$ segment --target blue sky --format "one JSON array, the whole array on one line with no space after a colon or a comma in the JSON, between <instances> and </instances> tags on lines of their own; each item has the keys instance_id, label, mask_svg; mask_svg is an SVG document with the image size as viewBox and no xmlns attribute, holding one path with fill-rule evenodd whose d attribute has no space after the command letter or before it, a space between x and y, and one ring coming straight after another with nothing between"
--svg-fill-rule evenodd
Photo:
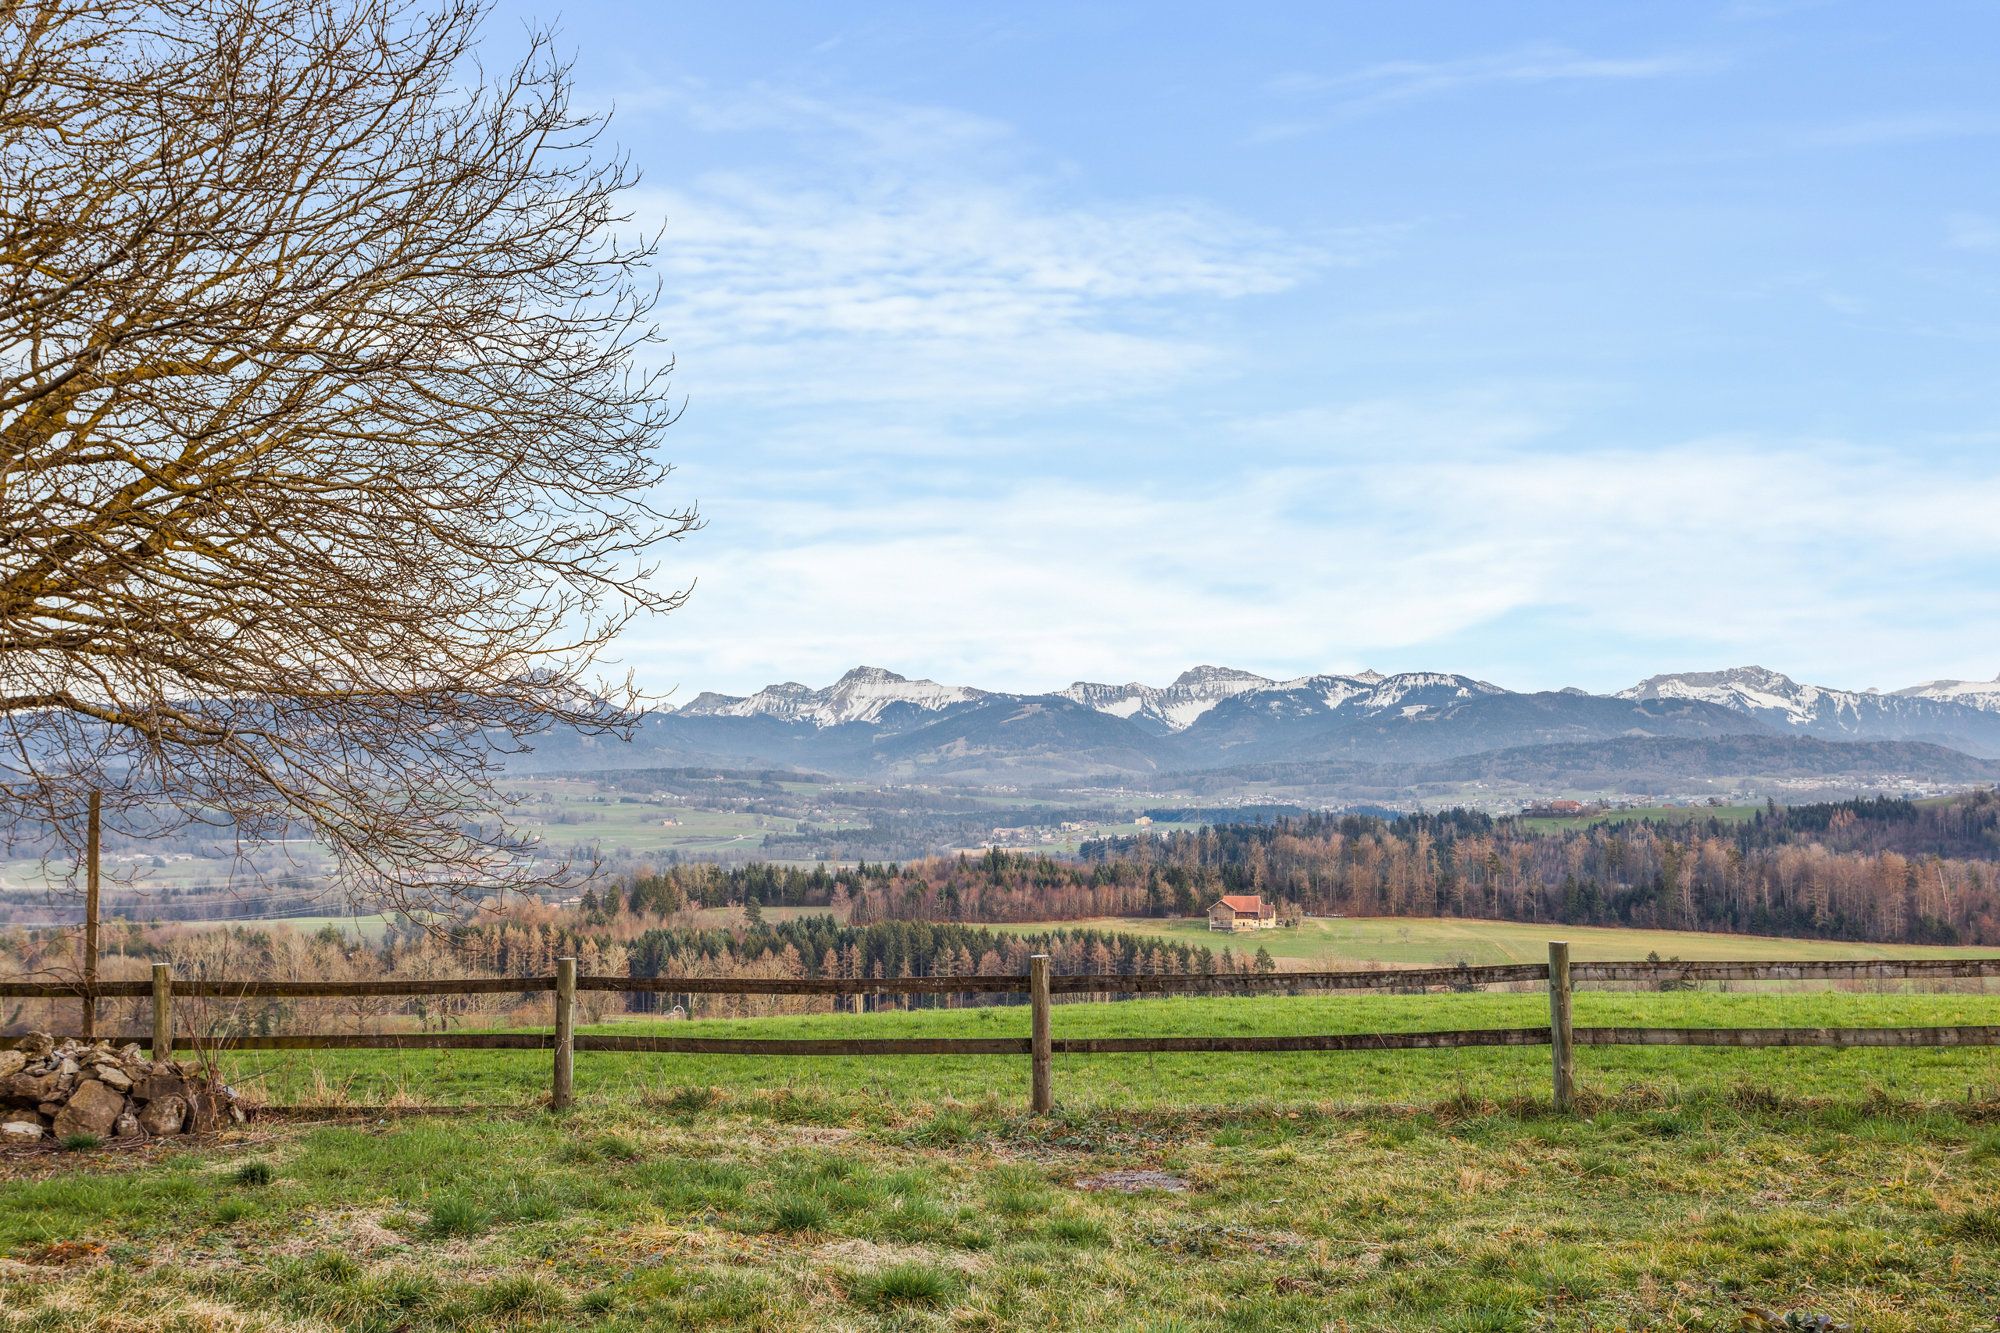
<instances>
[{"instance_id":1,"label":"blue sky","mask_svg":"<svg viewBox=\"0 0 2000 1333\"><path fill-rule=\"evenodd\" d=\"M1054 689L1076 678L1161 681L1200 661L1283 675L1362 668L1464 670L1516 688L1619 688L1648 673L1758 662L1822 684L1889 687L2000 669L2000 82L1991 78L2000 9L1978 4L1049 5L515 4L489 25L496 55L526 16L557 20L586 101L616 107L613 135L646 174L634 214L665 226L663 312L688 410L674 433L675 498L699 500L710 526L667 556L664 578L699 582L688 608L627 636L621 658L655 689L745 691L782 678L821 684L857 662L993 688Z\"/></svg>"}]
</instances>

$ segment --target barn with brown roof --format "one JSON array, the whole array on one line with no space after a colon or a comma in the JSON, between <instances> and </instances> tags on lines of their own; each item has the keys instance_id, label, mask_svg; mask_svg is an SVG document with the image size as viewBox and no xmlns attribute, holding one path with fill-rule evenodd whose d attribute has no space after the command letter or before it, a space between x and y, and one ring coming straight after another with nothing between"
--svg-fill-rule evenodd
<instances>
[{"instance_id":1,"label":"barn with brown roof","mask_svg":"<svg viewBox=\"0 0 2000 1333\"><path fill-rule=\"evenodd\" d=\"M1277 910L1274 904L1268 903L1259 895L1223 895L1207 912L1209 927L1212 931L1232 932L1271 928L1277 926Z\"/></svg>"}]
</instances>

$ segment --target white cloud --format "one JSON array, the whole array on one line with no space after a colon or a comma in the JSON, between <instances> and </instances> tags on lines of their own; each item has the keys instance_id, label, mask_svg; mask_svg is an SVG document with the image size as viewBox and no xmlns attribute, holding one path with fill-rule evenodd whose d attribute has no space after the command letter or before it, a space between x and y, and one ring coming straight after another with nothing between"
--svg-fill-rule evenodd
<instances>
[{"instance_id":1,"label":"white cloud","mask_svg":"<svg viewBox=\"0 0 2000 1333\"><path fill-rule=\"evenodd\" d=\"M670 641L698 645L699 660L676 672L664 642L660 664L692 688L751 688L776 679L826 680L859 661L997 688L1050 689L1076 677L1162 680L1200 659L1283 673L1389 664L1452 668L1437 646L1516 613L1556 611L1587 618L1593 632L1624 643L1675 640L1681 652L1723 663L1755 659L1847 684L1895 678L1901 663L1955 659L1972 649L1965 625L2000 613L2000 593L1967 592L1963 623L1927 627L1905 593L1955 565L2000 562L2000 467L1973 472L1890 461L1844 447L1719 439L1672 448L1553 454L1526 447L1356 452L1324 464L1288 467L1195 488L1137 476L1129 486L1022 484L922 498L886 498L830 513L812 502L761 503L745 540L707 560L701 596L671 627ZM1554 687L1555 679L1501 683Z\"/></svg>"},{"instance_id":2,"label":"white cloud","mask_svg":"<svg viewBox=\"0 0 2000 1333\"><path fill-rule=\"evenodd\" d=\"M1284 138L1322 128L1329 122L1355 118L1395 106L1483 88L1654 80L1712 73L1726 66L1725 59L1710 53L1671 53L1626 57L1591 56L1558 46L1536 45L1509 51L1441 61L1392 60L1334 75L1292 71L1271 80L1266 89L1280 100L1306 109L1305 115L1265 126L1255 136L1261 139Z\"/></svg>"},{"instance_id":3,"label":"white cloud","mask_svg":"<svg viewBox=\"0 0 2000 1333\"><path fill-rule=\"evenodd\" d=\"M1954 249L1974 251L1987 251L2000 249L2000 221L1986 215L1964 212L1955 212L1946 217L1947 244Z\"/></svg>"},{"instance_id":4,"label":"white cloud","mask_svg":"<svg viewBox=\"0 0 2000 1333\"><path fill-rule=\"evenodd\" d=\"M1196 200L1093 201L1014 164L1020 154L999 125L953 113L879 103L844 103L765 93L754 98L689 100L684 114L712 132L773 128L798 150L780 167L708 175L636 198L637 212L667 221L660 267L669 294L661 315L673 329L688 377L708 394L754 393L766 402L936 401L966 408L1121 396L1192 373L1221 354L1189 318L1195 309L1286 291L1330 264L1360 261L1392 241L1394 228L1366 228L1300 240Z\"/></svg>"},{"instance_id":5,"label":"white cloud","mask_svg":"<svg viewBox=\"0 0 2000 1333\"><path fill-rule=\"evenodd\" d=\"M1989 114L1952 111L1916 111L1874 115L1806 129L1793 134L1788 146L1843 148L1866 148L1965 138L1988 137L2000 132L2000 119Z\"/></svg>"}]
</instances>

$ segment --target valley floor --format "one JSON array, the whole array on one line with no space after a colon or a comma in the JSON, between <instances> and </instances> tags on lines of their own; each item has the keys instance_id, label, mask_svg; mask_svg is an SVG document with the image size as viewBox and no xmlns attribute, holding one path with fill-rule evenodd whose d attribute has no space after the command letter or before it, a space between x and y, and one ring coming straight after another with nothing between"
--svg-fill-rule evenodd
<instances>
[{"instance_id":1,"label":"valley floor","mask_svg":"<svg viewBox=\"0 0 2000 1333\"><path fill-rule=\"evenodd\" d=\"M1546 1109L1546 1049L1210 1057L1058 1057L1055 1117L1024 1114L1025 1059L891 1060L578 1055L579 1107L560 1117L526 1104L546 1087L547 1055L478 1052L239 1057L230 1077L274 1100L318 1092L522 1103L409 1119L379 1114L317 1127L262 1119L216 1143L0 1157L0 1330L707 1329L1445 1330L1740 1329L1749 1310L1828 1318L1887 1333L1991 1327L2000 1307L2000 1059L1994 1050L1726 1051L1587 1048L1579 1054L1584 1114L1558 1119ZM1169 1000L1058 1007L1056 1033L1295 1031L1524 1024L1547 1012L1540 994ZM1806 994L1579 994L1578 1023L2000 1023L2000 995ZM981 1010L615 1026L620 1031L906 1035L1025 1030L1023 1010Z\"/></svg>"}]
</instances>

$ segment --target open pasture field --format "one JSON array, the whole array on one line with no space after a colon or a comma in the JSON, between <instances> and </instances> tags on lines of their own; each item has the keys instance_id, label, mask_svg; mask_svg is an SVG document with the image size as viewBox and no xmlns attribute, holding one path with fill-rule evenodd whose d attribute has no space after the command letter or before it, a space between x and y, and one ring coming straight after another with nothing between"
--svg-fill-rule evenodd
<instances>
[{"instance_id":1,"label":"open pasture field","mask_svg":"<svg viewBox=\"0 0 2000 1333\"><path fill-rule=\"evenodd\" d=\"M699 808L684 802L625 797L590 780L549 780L520 784L528 799L518 802L511 813L521 834L537 836L552 848L594 843L643 854L675 850L685 853L756 850L769 832L794 832L798 821L778 816Z\"/></svg>"},{"instance_id":2,"label":"open pasture field","mask_svg":"<svg viewBox=\"0 0 2000 1333\"><path fill-rule=\"evenodd\" d=\"M1426 1104L1465 1095L1500 1102L1549 1098L1550 1056L1545 1046L1435 1051L1054 1055L1054 1086L1059 1105L1105 1111L1265 1104L1359 1108ZM1576 1059L1580 1087L1602 1096L1667 1086L1691 1094L1726 1095L1743 1086L1835 1099L1879 1092L1898 1098L1953 1100L2000 1088L2000 1048L1725 1049L1654 1046L1579 1048ZM1024 1100L1029 1062L1022 1056L785 1057L581 1052L575 1057L579 1095L632 1099L693 1082L746 1094L788 1089L842 1102L857 1111L885 1102ZM1190 997L1055 1005L1052 1024L1055 1037L1263 1035L1547 1026L1546 991L1409 996L1367 993L1298 996ZM548 1096L549 1058L545 1051L234 1051L221 1057L230 1083L266 1104L387 1103L533 1104ZM1968 981L1960 993L1870 993L1851 990L1651 993L1578 990L1573 1001L1576 1026L1766 1026L2000 1025L2000 996ZM1026 1037L1030 1018L1025 1004L978 1008L684 1021L632 1017L579 1028L580 1032L750 1038Z\"/></svg>"},{"instance_id":3,"label":"open pasture field","mask_svg":"<svg viewBox=\"0 0 2000 1333\"><path fill-rule=\"evenodd\" d=\"M579 1107L560 1117L531 1106L312 1126L263 1121L204 1145L0 1158L0 1329L805 1330L1740 1330L1751 1307L1889 1333L1989 1327L2000 1306L2000 1055L1987 1051L1706 1051L1584 1049L1582 1115L1559 1119L1546 1111L1546 1049L1219 1057L1057 1056L1055 1116L1025 1115L1025 1059L768 1059L578 1054ZM1546 1015L1541 994L1175 1000L1058 1006L1057 1035L1121 1031L1294 1031L1521 1023ZM1584 994L1577 1022L1995 1022L2000 996ZM315 1053L348 1093L527 1101L546 1089L546 1053ZM662 1030L760 1035L1024 1032L1025 1012L1012 1008L663 1025ZM232 1077L268 1094L310 1091L306 1069L247 1054L231 1062Z\"/></svg>"},{"instance_id":4,"label":"open pasture field","mask_svg":"<svg viewBox=\"0 0 2000 1333\"><path fill-rule=\"evenodd\" d=\"M1636 823L1646 821L1668 824L1705 823L1711 819L1726 824L1746 823L1764 807L1748 804L1715 806L1700 805L1636 807L1595 811L1575 816L1523 818L1519 821L1524 828L1541 833L1561 832L1601 824Z\"/></svg>"},{"instance_id":5,"label":"open pasture field","mask_svg":"<svg viewBox=\"0 0 2000 1333\"><path fill-rule=\"evenodd\" d=\"M682 916L675 918L699 929L718 929L741 925L747 920L745 909L739 906L684 909ZM763 920L770 923L780 923L812 916L833 915L828 907L768 905L760 907L760 914Z\"/></svg>"},{"instance_id":6,"label":"open pasture field","mask_svg":"<svg viewBox=\"0 0 2000 1333\"><path fill-rule=\"evenodd\" d=\"M1287 967L1329 970L1371 963L1431 966L1545 961L1549 939L1568 939L1575 961L1643 959L1650 952L1689 961L1852 959L1856 958L1985 956L1991 948L1947 948L1695 932L1558 925L1449 918L1375 917L1309 918L1298 927L1229 934L1209 930L1205 919L1107 918L994 925L991 929L1035 934L1064 929L1090 929L1171 940L1184 944L1253 951L1261 945Z\"/></svg>"}]
</instances>

